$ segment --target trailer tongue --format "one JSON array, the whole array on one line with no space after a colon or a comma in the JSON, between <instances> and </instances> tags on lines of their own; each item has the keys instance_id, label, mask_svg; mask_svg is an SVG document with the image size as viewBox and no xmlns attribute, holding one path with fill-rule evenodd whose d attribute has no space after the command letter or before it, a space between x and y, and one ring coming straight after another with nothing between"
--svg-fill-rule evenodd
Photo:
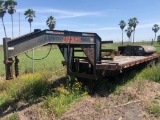
<instances>
[{"instance_id":1,"label":"trailer tongue","mask_svg":"<svg viewBox=\"0 0 160 120\"><path fill-rule=\"evenodd\" d=\"M95 33L79 32L70 31L50 30L36 31L31 33L14 39L6 38L3 39L4 55L4 61L6 72L6 79L8 80L13 78L13 72L12 67L13 59L11 58L15 57L15 76L18 76L19 72L18 68L18 64L19 60L18 60L17 56L30 50L34 48L46 45L50 45L54 44L58 46L64 58L64 61L62 61L62 64L67 66L67 74L73 76L77 77L93 79L97 79L117 73L117 74L123 72L123 70L125 70L130 67L136 66L142 63L146 63L153 60L157 61L160 56L159 54L155 54L156 50L153 46L133 46L119 47L119 51L116 51L112 49L101 49L102 45L102 43L109 43L107 42L102 42L100 37ZM79 56L75 56L75 52L84 52L85 56L86 57ZM111 43L112 41L108 42Z\"/></svg>"}]
</instances>

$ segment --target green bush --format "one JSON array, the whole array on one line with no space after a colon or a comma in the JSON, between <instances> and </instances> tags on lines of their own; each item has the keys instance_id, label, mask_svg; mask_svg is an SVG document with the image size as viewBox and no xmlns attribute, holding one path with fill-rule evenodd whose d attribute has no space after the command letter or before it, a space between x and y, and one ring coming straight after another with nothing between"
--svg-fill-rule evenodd
<instances>
[{"instance_id":1,"label":"green bush","mask_svg":"<svg viewBox=\"0 0 160 120\"><path fill-rule=\"evenodd\" d=\"M69 108L71 104L79 100L84 96L88 94L82 86L82 83L80 82L75 78L69 77L67 80L67 84L65 86L61 84L60 87L54 89L54 93L50 96L46 97L46 100L45 100L43 105L45 109L46 108L49 112L54 112L55 115L59 116Z\"/></svg>"},{"instance_id":2,"label":"green bush","mask_svg":"<svg viewBox=\"0 0 160 120\"><path fill-rule=\"evenodd\" d=\"M32 99L45 95L49 93L50 87L49 83L46 79L45 76L39 73L35 73L37 74L28 74L21 77L16 80L14 84L12 84L8 87L6 91L10 97L16 100L18 100L23 99L28 101L28 100Z\"/></svg>"},{"instance_id":3,"label":"green bush","mask_svg":"<svg viewBox=\"0 0 160 120\"><path fill-rule=\"evenodd\" d=\"M67 90L72 93L73 92L77 94L80 94L88 90L87 89L86 87L82 85L83 84L76 79L78 78L72 77L68 77L66 87Z\"/></svg>"}]
</instances>

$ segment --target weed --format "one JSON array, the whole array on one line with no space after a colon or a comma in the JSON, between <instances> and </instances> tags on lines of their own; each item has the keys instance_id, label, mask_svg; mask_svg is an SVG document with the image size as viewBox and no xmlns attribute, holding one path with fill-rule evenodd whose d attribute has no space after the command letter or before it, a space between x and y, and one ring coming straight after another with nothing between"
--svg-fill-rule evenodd
<instances>
[{"instance_id":1,"label":"weed","mask_svg":"<svg viewBox=\"0 0 160 120\"><path fill-rule=\"evenodd\" d=\"M147 79L152 80L156 82L160 82L160 73L159 75L160 68L160 64L156 65L158 66L154 66L151 68L147 68L142 71L139 75L139 77L143 79Z\"/></svg>"},{"instance_id":2,"label":"weed","mask_svg":"<svg viewBox=\"0 0 160 120\"><path fill-rule=\"evenodd\" d=\"M66 111L70 106L73 103L79 100L85 95L86 95L87 92L82 90L82 85L81 83L77 81L77 79L69 77L67 81L67 84L65 86L61 84L60 87L54 89L54 93L50 96L46 97L46 98L43 105L45 109L46 107L50 112L54 111L54 113L58 116L62 115L62 113Z\"/></svg>"},{"instance_id":3,"label":"weed","mask_svg":"<svg viewBox=\"0 0 160 120\"><path fill-rule=\"evenodd\" d=\"M12 115L6 118L6 120L19 120L19 117L17 113L13 113Z\"/></svg>"},{"instance_id":4,"label":"weed","mask_svg":"<svg viewBox=\"0 0 160 120\"><path fill-rule=\"evenodd\" d=\"M73 92L81 92L82 90L82 83L77 80L76 78L72 77L68 77L67 81L67 85L66 88L68 91L72 93Z\"/></svg>"},{"instance_id":5,"label":"weed","mask_svg":"<svg viewBox=\"0 0 160 120\"><path fill-rule=\"evenodd\" d=\"M28 100L32 99L45 95L49 92L50 88L49 83L46 79L42 74L37 73L35 74L28 74L23 76L19 78L18 79L16 83L11 85L11 86L8 87L6 91L7 91L8 95L15 99L16 100L18 100L23 99L28 101Z\"/></svg>"},{"instance_id":6,"label":"weed","mask_svg":"<svg viewBox=\"0 0 160 120\"><path fill-rule=\"evenodd\" d=\"M94 107L95 107L95 111L100 112L105 105L104 100L103 102L100 98L96 98L96 103Z\"/></svg>"},{"instance_id":7,"label":"weed","mask_svg":"<svg viewBox=\"0 0 160 120\"><path fill-rule=\"evenodd\" d=\"M8 94L2 93L0 95L0 110L9 106L11 103L10 98L6 95Z\"/></svg>"},{"instance_id":8,"label":"weed","mask_svg":"<svg viewBox=\"0 0 160 120\"><path fill-rule=\"evenodd\" d=\"M52 96L48 96L44 102L44 105L42 105L50 111L50 112L54 111L54 113L58 116L62 115L62 113L66 111L69 107L71 104L72 103L76 102L76 101L80 100L81 96L82 97L81 95L77 95L72 93L67 95L63 94L59 94L59 96L55 97L54 93Z\"/></svg>"},{"instance_id":9,"label":"weed","mask_svg":"<svg viewBox=\"0 0 160 120\"><path fill-rule=\"evenodd\" d=\"M0 82L0 91L5 91L8 85L8 81L2 81L4 82Z\"/></svg>"},{"instance_id":10,"label":"weed","mask_svg":"<svg viewBox=\"0 0 160 120\"><path fill-rule=\"evenodd\" d=\"M156 95L155 99L156 99L160 100L160 95Z\"/></svg>"},{"instance_id":11,"label":"weed","mask_svg":"<svg viewBox=\"0 0 160 120\"><path fill-rule=\"evenodd\" d=\"M144 84L145 80L141 79L137 81L137 91L140 91L144 90L145 86L145 82Z\"/></svg>"},{"instance_id":12,"label":"weed","mask_svg":"<svg viewBox=\"0 0 160 120\"><path fill-rule=\"evenodd\" d=\"M0 106L2 109L8 107L12 102L22 100L27 100L25 101L30 102L38 98L49 94L51 89L49 82L46 80L45 76L39 73L34 73L36 74L27 74L22 76L18 78L13 81L9 81L11 82L8 84L7 83L7 88L4 89L7 89L2 91L0 95Z\"/></svg>"},{"instance_id":13,"label":"weed","mask_svg":"<svg viewBox=\"0 0 160 120\"><path fill-rule=\"evenodd\" d=\"M150 111L148 112L152 114L156 117L160 117L160 106L158 104L152 103L147 106L146 107L147 111Z\"/></svg>"},{"instance_id":14,"label":"weed","mask_svg":"<svg viewBox=\"0 0 160 120\"><path fill-rule=\"evenodd\" d=\"M127 100L127 101L131 101L131 100L135 99L136 96L130 93L129 95L128 93Z\"/></svg>"}]
</instances>

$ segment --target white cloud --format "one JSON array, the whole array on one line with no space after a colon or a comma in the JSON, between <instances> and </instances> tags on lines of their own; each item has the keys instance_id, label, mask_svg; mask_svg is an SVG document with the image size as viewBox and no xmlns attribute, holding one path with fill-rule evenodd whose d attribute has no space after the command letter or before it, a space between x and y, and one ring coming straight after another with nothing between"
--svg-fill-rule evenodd
<instances>
[{"instance_id":1,"label":"white cloud","mask_svg":"<svg viewBox=\"0 0 160 120\"><path fill-rule=\"evenodd\" d=\"M89 29L82 29L80 30L87 31L97 31L110 30L117 30L121 28L117 27L101 27L99 28L95 28L91 29L93 28Z\"/></svg>"},{"instance_id":2,"label":"white cloud","mask_svg":"<svg viewBox=\"0 0 160 120\"><path fill-rule=\"evenodd\" d=\"M152 28L154 24L159 24L160 26L160 22L154 22L145 24L139 25L137 25L137 28Z\"/></svg>"},{"instance_id":3,"label":"white cloud","mask_svg":"<svg viewBox=\"0 0 160 120\"><path fill-rule=\"evenodd\" d=\"M37 11L35 12L39 14L54 13L57 17L55 18L71 18L76 17L91 16L98 16L102 14L99 12L91 12L77 11L73 11L63 10L55 9L41 8L37 8L33 10ZM28 9L17 9L17 12L23 12L27 10Z\"/></svg>"}]
</instances>

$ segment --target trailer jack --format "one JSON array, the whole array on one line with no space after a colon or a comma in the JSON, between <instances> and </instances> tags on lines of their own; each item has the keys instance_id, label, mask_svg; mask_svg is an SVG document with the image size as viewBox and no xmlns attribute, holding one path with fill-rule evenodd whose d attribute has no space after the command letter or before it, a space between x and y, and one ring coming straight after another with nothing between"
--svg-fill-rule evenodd
<instances>
[{"instance_id":1,"label":"trailer jack","mask_svg":"<svg viewBox=\"0 0 160 120\"><path fill-rule=\"evenodd\" d=\"M14 79L13 78L13 73L12 66L13 62L12 58L7 59L9 60L4 61L6 72L6 80Z\"/></svg>"}]
</instances>

